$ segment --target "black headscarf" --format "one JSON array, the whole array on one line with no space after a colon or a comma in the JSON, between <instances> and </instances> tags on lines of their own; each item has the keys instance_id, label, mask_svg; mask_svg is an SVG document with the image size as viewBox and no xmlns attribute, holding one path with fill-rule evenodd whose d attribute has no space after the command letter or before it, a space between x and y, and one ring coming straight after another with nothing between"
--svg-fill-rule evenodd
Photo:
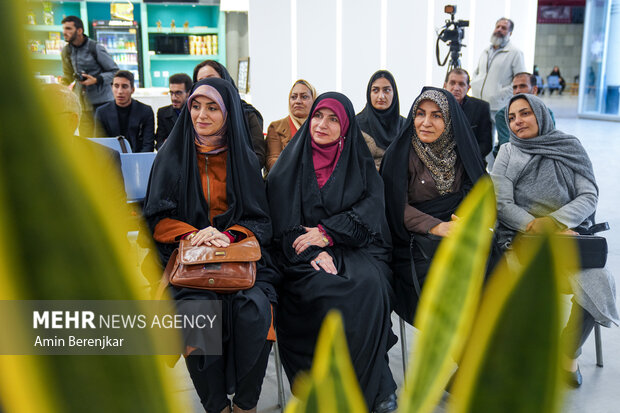
<instances>
[{"instance_id":1,"label":"black headscarf","mask_svg":"<svg viewBox=\"0 0 620 413\"><path fill-rule=\"evenodd\" d=\"M209 207L204 197L197 161L196 148L194 141L195 133L188 106L184 105L180 115L164 146L157 154L150 176L144 208L144 215L152 232L160 220L165 217L174 218L192 225L197 228L204 228L211 225L222 231L236 224L246 227L254 233L261 243L267 243L271 237L271 225L263 180L260 175L257 159L248 143L250 138L239 96L232 84L222 79L208 78L194 84L190 96L199 86L206 85L214 87L221 96L227 111L226 130L228 148L226 178L226 192L228 208L223 214L214 217L212 224L209 220ZM174 247L160 244L160 249L170 249Z\"/></svg>"},{"instance_id":2,"label":"black headscarf","mask_svg":"<svg viewBox=\"0 0 620 413\"><path fill-rule=\"evenodd\" d=\"M372 137L380 148L386 149L397 135L405 120L400 114L399 98L396 84L391 72L384 70L379 70L373 74L368 84L366 96L367 100L365 108L357 115L357 119L360 129ZM371 101L371 91L372 85L378 78L386 78L390 83L393 90L393 99L389 108L385 110L379 110L373 107Z\"/></svg>"},{"instance_id":3,"label":"black headscarf","mask_svg":"<svg viewBox=\"0 0 620 413\"><path fill-rule=\"evenodd\" d=\"M219 74L221 78L231 83L237 92L239 91L233 79L225 66L214 60L208 60L210 66ZM263 118L260 112L254 107L250 104L241 99L242 106L245 113L254 113L257 117L259 121L261 129L263 128ZM199 71L203 66L194 70L193 79L194 83L198 82L197 81L197 76Z\"/></svg>"},{"instance_id":4,"label":"black headscarf","mask_svg":"<svg viewBox=\"0 0 620 413\"><path fill-rule=\"evenodd\" d=\"M389 242L389 231L385 220L380 212L384 210L382 183L356 121L353 107L349 99L341 93L329 92L319 95L309 112L313 113L321 101L329 98L337 100L344 107L349 123L340 157L330 177L323 187L319 189L313 163L310 127L310 122L305 122L290 143L285 147L278 161L270 172L267 180L268 196L273 220L274 238L281 238L285 232L298 225L315 226L322 220L348 211L352 214L351 218L362 223L377 237Z\"/></svg>"},{"instance_id":5,"label":"black headscarf","mask_svg":"<svg viewBox=\"0 0 620 413\"><path fill-rule=\"evenodd\" d=\"M385 153L381 169L381 174L384 180L387 218L391 228L393 237L401 242L409 243L410 237L404 225L404 207L407 202L408 174L409 155L412 148L412 138L414 134L414 120L415 116L414 109L419 102L417 98L399 135ZM421 92L436 91L444 95L448 102L449 114L451 121L451 133L456 143L456 150L457 156L464 168L467 178L465 185L472 186L485 172L484 165L479 152L478 146L467 117L452 94L446 90L432 87L424 87Z\"/></svg>"}]
</instances>

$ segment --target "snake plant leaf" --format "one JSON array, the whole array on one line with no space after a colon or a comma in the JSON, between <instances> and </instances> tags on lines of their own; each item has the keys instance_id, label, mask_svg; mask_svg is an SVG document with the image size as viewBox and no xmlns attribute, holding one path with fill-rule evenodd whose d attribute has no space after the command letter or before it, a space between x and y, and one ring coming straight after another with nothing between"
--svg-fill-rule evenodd
<instances>
[{"instance_id":1,"label":"snake plant leaf","mask_svg":"<svg viewBox=\"0 0 620 413\"><path fill-rule=\"evenodd\" d=\"M333 310L326 315L320 331L317 343L312 367L309 373L300 375L295 381L294 388L295 399L291 400L286 409L286 413L358 412L366 412L367 408L362 394L351 362L340 312Z\"/></svg>"},{"instance_id":2,"label":"snake plant leaf","mask_svg":"<svg viewBox=\"0 0 620 413\"><path fill-rule=\"evenodd\" d=\"M492 184L489 178L481 178L456 212L460 219L451 235L443 239L435 255L422 291L414 325L420 330L415 344L416 352L408 371L404 389L399 399L400 407L399 412L413 412L420 413L431 412L438 402L449 379L454 361L458 361L471 327L479 302L480 291L483 283L487 260L493 235L490 229L494 226L496 215L495 197Z\"/></svg>"},{"instance_id":3,"label":"snake plant leaf","mask_svg":"<svg viewBox=\"0 0 620 413\"><path fill-rule=\"evenodd\" d=\"M562 314L560 291L568 273L576 268L576 249L571 240L545 236L533 241L516 240L513 254L506 254L507 260L499 265L485 292L472 334L471 345L467 348L462 365L456 378L450 412L503 412L552 413L558 411L561 399L561 364L560 339Z\"/></svg>"},{"instance_id":4,"label":"snake plant leaf","mask_svg":"<svg viewBox=\"0 0 620 413\"><path fill-rule=\"evenodd\" d=\"M141 300L147 298L134 255L129 253L126 231L122 224L130 214L122 203L113 202L122 189L119 176L104 169L100 161L68 137L62 135L58 120L52 118L42 99L34 79L35 69L26 53L24 1L0 1L0 49L6 64L0 66L0 78L5 80L2 107L0 113L0 300L56 300L60 299L99 300ZM0 356L0 404L3 412L133 412L138 411L161 412L185 411L187 406L183 399L169 390L175 387L160 358L152 356L5 356ZM2 335L19 335L19 331L3 331Z\"/></svg>"}]
</instances>

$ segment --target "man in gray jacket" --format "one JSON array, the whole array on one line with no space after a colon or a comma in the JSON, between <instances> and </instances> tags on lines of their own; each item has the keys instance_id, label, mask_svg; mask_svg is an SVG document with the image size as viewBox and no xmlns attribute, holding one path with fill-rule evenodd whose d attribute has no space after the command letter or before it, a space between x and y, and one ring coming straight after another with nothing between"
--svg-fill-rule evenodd
<instances>
[{"instance_id":1,"label":"man in gray jacket","mask_svg":"<svg viewBox=\"0 0 620 413\"><path fill-rule=\"evenodd\" d=\"M515 74L526 71L523 53L509 41L514 28L514 22L509 19L502 17L496 23L491 39L491 46L483 51L480 57L478 65L473 74L473 78L471 83L472 95L489 103L491 111L491 117L494 123L496 112L507 104L508 100L512 97L512 80Z\"/></svg>"},{"instance_id":2,"label":"man in gray jacket","mask_svg":"<svg viewBox=\"0 0 620 413\"><path fill-rule=\"evenodd\" d=\"M81 136L86 136L93 131L93 114L96 108L113 100L111 85L114 73L118 71L118 67L106 50L101 44L87 37L84 33L84 26L82 20L75 16L67 16L62 20L64 40L69 43L63 48L62 55L63 72L62 83L68 85L75 81L74 91L78 96L83 109L83 113L79 128Z\"/></svg>"}]
</instances>

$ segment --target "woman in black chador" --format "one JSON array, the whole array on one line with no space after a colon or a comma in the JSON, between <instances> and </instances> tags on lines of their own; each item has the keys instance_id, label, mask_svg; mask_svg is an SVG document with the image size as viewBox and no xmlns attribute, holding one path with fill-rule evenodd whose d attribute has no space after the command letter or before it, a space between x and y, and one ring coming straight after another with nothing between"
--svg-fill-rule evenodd
<instances>
[{"instance_id":1,"label":"woman in black chador","mask_svg":"<svg viewBox=\"0 0 620 413\"><path fill-rule=\"evenodd\" d=\"M383 186L357 124L351 102L343 94L330 92L320 95L312 106L309 118L286 147L268 177L267 191L274 229L274 260L283 273L277 330L283 364L291 384L299 372L310 369L317 337L323 318L331 308L342 312L346 336L353 365L369 408L381 413L396 410L395 384L388 366L387 351L395 341L390 322L391 300L389 257L389 232L384 213Z\"/></svg>"},{"instance_id":2,"label":"woman in black chador","mask_svg":"<svg viewBox=\"0 0 620 413\"><path fill-rule=\"evenodd\" d=\"M396 295L395 311L408 322L412 324L418 299L415 285L423 284L433 256L441 238L448 235L454 222L458 218L454 214L461 202L485 171L474 136L466 116L451 93L443 89L424 87L421 94L416 98L402 131L386 152L381 169L381 173L385 184L386 212L392 236L393 247L392 268L394 272L394 288ZM411 257L415 265L416 270L412 272Z\"/></svg>"},{"instance_id":3,"label":"woman in black chador","mask_svg":"<svg viewBox=\"0 0 620 413\"><path fill-rule=\"evenodd\" d=\"M167 262L173 249L177 247L180 239L189 239L193 245L205 245L225 248L246 237L254 235L262 246L270 241L272 230L264 188L257 161L249 144L250 138L240 99L233 85L221 79L206 79L195 84L176 124L155 160L150 178L144 211L144 215L152 232L163 263ZM255 411L258 400L272 342L275 336L272 326L272 304L276 303L275 284L278 278L277 273L270 265L267 253L262 249L262 258L257 263L256 284L250 289L228 294L219 294L211 291L189 288L169 287L181 313L191 300L222 300L222 356L203 355L207 345L206 337L185 331L186 365L202 404L208 413L232 412L227 394L233 394L234 412Z\"/></svg>"}]
</instances>

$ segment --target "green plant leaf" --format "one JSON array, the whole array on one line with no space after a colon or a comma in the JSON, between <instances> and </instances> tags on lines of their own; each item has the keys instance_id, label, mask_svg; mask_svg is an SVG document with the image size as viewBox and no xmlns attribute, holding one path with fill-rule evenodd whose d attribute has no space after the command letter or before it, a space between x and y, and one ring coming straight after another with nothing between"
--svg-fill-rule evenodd
<instances>
[{"instance_id":1,"label":"green plant leaf","mask_svg":"<svg viewBox=\"0 0 620 413\"><path fill-rule=\"evenodd\" d=\"M443 239L436 253L423 289L418 308L414 325L420 330L416 343L416 354L410 365L404 389L399 399L400 407L399 411L420 413L431 412L438 402L449 379L453 362L459 360L462 349L469 336L469 331L477 308L493 233L490 229L494 226L496 214L495 199L492 183L489 178L482 178L462 203L456 214L460 219L452 234Z\"/></svg>"},{"instance_id":2,"label":"green plant leaf","mask_svg":"<svg viewBox=\"0 0 620 413\"><path fill-rule=\"evenodd\" d=\"M299 375L295 381L294 388L295 399L291 400L286 409L286 413L361 412L366 412L367 408L362 394L351 362L340 313L333 309L326 316L320 331L316 347L312 368L309 374Z\"/></svg>"},{"instance_id":3,"label":"green plant leaf","mask_svg":"<svg viewBox=\"0 0 620 413\"><path fill-rule=\"evenodd\" d=\"M0 1L0 49L6 64L0 66L0 77L5 80L5 90L0 118L0 280L0 299L79 299L94 300L111 299L138 300L147 298L134 255L130 254L124 225L130 212L125 206L114 201L122 190L118 174L110 173L93 154L60 133L62 129L50 115L33 77L34 68L26 53L24 29L24 1ZM159 357L143 356L0 356L0 399L3 412L131 412L140 411L159 412L184 411L187 406L183 399L170 391L174 385Z\"/></svg>"},{"instance_id":4,"label":"green plant leaf","mask_svg":"<svg viewBox=\"0 0 620 413\"><path fill-rule=\"evenodd\" d=\"M478 317L473 330L471 344L466 351L463 362L455 381L451 412L505 412L550 413L557 412L561 398L560 337L562 315L560 295L561 287L568 273L576 268L576 250L571 240L545 236L526 242L517 239L514 245L514 254L498 267L485 292Z\"/></svg>"}]
</instances>

